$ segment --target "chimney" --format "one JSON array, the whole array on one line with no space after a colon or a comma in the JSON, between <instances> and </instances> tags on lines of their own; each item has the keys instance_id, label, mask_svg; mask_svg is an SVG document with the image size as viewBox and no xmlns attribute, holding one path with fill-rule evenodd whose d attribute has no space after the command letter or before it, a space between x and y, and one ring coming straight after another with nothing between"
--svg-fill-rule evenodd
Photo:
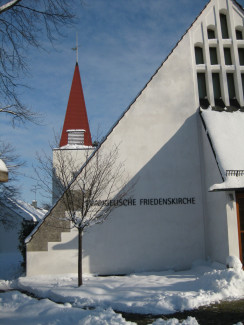
<instances>
[{"instance_id":1,"label":"chimney","mask_svg":"<svg viewBox=\"0 0 244 325\"><path fill-rule=\"evenodd\" d=\"M33 200L31 204L35 209L39 208L37 206L37 201L35 200Z\"/></svg>"}]
</instances>

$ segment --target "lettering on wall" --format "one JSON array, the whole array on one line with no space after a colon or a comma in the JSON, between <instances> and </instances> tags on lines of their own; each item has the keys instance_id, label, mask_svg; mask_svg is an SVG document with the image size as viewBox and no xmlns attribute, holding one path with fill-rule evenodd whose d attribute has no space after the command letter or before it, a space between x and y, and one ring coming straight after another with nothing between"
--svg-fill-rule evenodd
<instances>
[{"instance_id":1,"label":"lettering on wall","mask_svg":"<svg viewBox=\"0 0 244 325\"><path fill-rule=\"evenodd\" d=\"M97 200L93 202L93 205L98 206L150 206L161 206L168 205L166 206L175 205L192 205L196 204L196 200L195 197L178 197L176 198L171 197L167 198L139 198L141 199L128 198L116 200Z\"/></svg>"}]
</instances>

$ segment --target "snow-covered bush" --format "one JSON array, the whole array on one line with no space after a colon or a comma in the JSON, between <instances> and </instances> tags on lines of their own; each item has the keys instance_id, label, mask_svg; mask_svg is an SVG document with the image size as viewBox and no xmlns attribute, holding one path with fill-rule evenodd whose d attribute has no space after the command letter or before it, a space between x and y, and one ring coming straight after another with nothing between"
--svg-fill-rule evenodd
<instances>
[{"instance_id":1,"label":"snow-covered bush","mask_svg":"<svg viewBox=\"0 0 244 325\"><path fill-rule=\"evenodd\" d=\"M242 268L242 264L239 258L235 256L228 256L226 259L226 264L227 268L233 268L235 270L241 270Z\"/></svg>"}]
</instances>

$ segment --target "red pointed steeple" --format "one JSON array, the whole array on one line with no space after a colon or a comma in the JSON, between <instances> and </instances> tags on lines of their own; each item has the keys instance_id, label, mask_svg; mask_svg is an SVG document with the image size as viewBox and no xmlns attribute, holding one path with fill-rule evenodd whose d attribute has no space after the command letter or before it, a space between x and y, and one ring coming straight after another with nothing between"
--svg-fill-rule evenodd
<instances>
[{"instance_id":1,"label":"red pointed steeple","mask_svg":"<svg viewBox=\"0 0 244 325\"><path fill-rule=\"evenodd\" d=\"M70 92L66 113L60 142L60 147L64 146L68 144L68 135L67 130L85 130L84 137L84 146L92 146L92 142L85 103L82 86L79 69L78 63L76 63L73 79Z\"/></svg>"}]
</instances>

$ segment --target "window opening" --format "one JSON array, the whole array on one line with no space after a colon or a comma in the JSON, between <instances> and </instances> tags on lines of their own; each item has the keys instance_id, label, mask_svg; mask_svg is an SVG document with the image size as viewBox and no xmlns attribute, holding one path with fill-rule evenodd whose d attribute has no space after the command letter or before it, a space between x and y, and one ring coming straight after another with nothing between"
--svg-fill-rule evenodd
<instances>
[{"instance_id":1,"label":"window opening","mask_svg":"<svg viewBox=\"0 0 244 325\"><path fill-rule=\"evenodd\" d=\"M240 105L237 99L236 98L235 85L234 78L234 74L232 73L227 73L227 81L229 97L230 106L232 110L236 110L240 108Z\"/></svg>"},{"instance_id":2,"label":"window opening","mask_svg":"<svg viewBox=\"0 0 244 325\"><path fill-rule=\"evenodd\" d=\"M244 98L244 75L242 72L241 76L242 84L243 96Z\"/></svg>"},{"instance_id":3,"label":"window opening","mask_svg":"<svg viewBox=\"0 0 244 325\"><path fill-rule=\"evenodd\" d=\"M244 65L244 48L238 48L239 60L240 65Z\"/></svg>"},{"instance_id":4,"label":"window opening","mask_svg":"<svg viewBox=\"0 0 244 325\"><path fill-rule=\"evenodd\" d=\"M212 29L209 28L207 29L208 39L215 39L215 31Z\"/></svg>"},{"instance_id":5,"label":"window opening","mask_svg":"<svg viewBox=\"0 0 244 325\"><path fill-rule=\"evenodd\" d=\"M224 48L224 55L225 61L225 65L232 65L231 49L229 48Z\"/></svg>"},{"instance_id":6,"label":"window opening","mask_svg":"<svg viewBox=\"0 0 244 325\"><path fill-rule=\"evenodd\" d=\"M229 37L228 29L227 18L225 14L220 14L220 22L221 26L222 38L224 39L228 39Z\"/></svg>"},{"instance_id":7,"label":"window opening","mask_svg":"<svg viewBox=\"0 0 244 325\"><path fill-rule=\"evenodd\" d=\"M221 111L225 108L225 104L222 99L221 94L220 78L219 73L212 73L213 89L214 95L215 107L217 110L221 110Z\"/></svg>"},{"instance_id":8,"label":"window opening","mask_svg":"<svg viewBox=\"0 0 244 325\"><path fill-rule=\"evenodd\" d=\"M213 73L212 76L213 85L214 95L214 99L220 99L221 97L221 91L220 82L219 73Z\"/></svg>"},{"instance_id":9,"label":"window opening","mask_svg":"<svg viewBox=\"0 0 244 325\"><path fill-rule=\"evenodd\" d=\"M227 73L227 81L228 87L229 99L233 99L236 98L235 87L234 81L234 77L233 73Z\"/></svg>"},{"instance_id":10,"label":"window opening","mask_svg":"<svg viewBox=\"0 0 244 325\"><path fill-rule=\"evenodd\" d=\"M205 109L207 109L209 106L209 102L207 98L206 83L205 77L205 73L197 73L198 88L199 98L200 106Z\"/></svg>"},{"instance_id":11,"label":"window opening","mask_svg":"<svg viewBox=\"0 0 244 325\"><path fill-rule=\"evenodd\" d=\"M243 39L243 35L241 30L237 29L236 30L236 39L238 40L242 40Z\"/></svg>"},{"instance_id":12,"label":"window opening","mask_svg":"<svg viewBox=\"0 0 244 325\"><path fill-rule=\"evenodd\" d=\"M207 96L206 88L205 73L197 73L198 87L199 98L202 99L206 98Z\"/></svg>"},{"instance_id":13,"label":"window opening","mask_svg":"<svg viewBox=\"0 0 244 325\"><path fill-rule=\"evenodd\" d=\"M210 54L210 59L211 65L215 65L218 64L217 49L215 47L211 47L209 48Z\"/></svg>"},{"instance_id":14,"label":"window opening","mask_svg":"<svg viewBox=\"0 0 244 325\"><path fill-rule=\"evenodd\" d=\"M204 64L203 51L203 49L201 47L197 46L195 48L195 56L196 64Z\"/></svg>"}]
</instances>

